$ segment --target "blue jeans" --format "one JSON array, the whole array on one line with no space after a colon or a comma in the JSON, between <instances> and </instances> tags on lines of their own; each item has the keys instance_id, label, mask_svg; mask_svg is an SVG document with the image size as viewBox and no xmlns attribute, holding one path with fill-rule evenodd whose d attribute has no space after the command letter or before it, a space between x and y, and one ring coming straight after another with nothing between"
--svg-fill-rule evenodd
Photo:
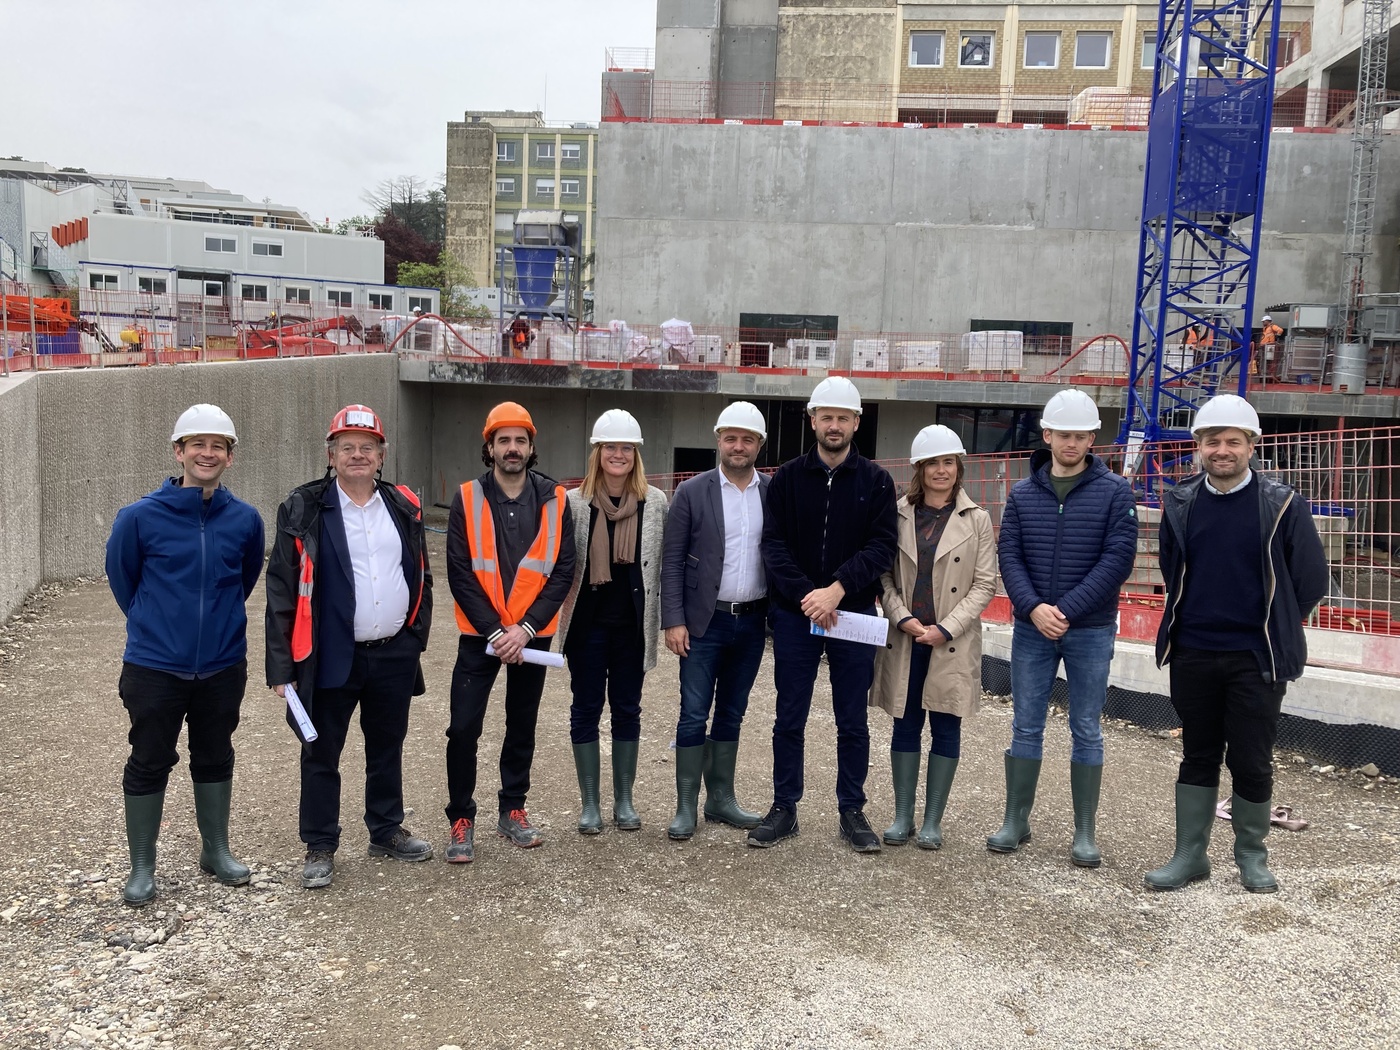
<instances>
[{"instance_id":1,"label":"blue jeans","mask_svg":"<svg viewBox=\"0 0 1400 1050\"><path fill-rule=\"evenodd\" d=\"M894 721L891 740L891 751L910 753L919 751L921 735L926 713L931 735L930 753L950 758L960 758L961 718L945 712L925 711L922 705L923 689L931 662L933 647L914 643L912 647L905 711Z\"/></svg>"},{"instance_id":2,"label":"blue jeans","mask_svg":"<svg viewBox=\"0 0 1400 1050\"><path fill-rule=\"evenodd\" d=\"M599 729L605 698L611 713L611 735L614 740L632 742L639 740L644 656L642 632L636 626L620 627L593 626L585 628L581 623L577 629L588 632L583 646L570 645L566 656L573 699L570 708L570 734L572 744L592 743L599 739Z\"/></svg>"},{"instance_id":3,"label":"blue jeans","mask_svg":"<svg viewBox=\"0 0 1400 1050\"><path fill-rule=\"evenodd\" d=\"M1104 752L1100 719L1104 706L1115 637L1115 626L1069 628L1059 640L1049 640L1029 622L1015 620L1010 664L1013 699L1012 757L1035 759L1042 758L1045 721L1058 667L1063 660L1069 695L1068 712L1072 739L1071 762L1087 765L1103 765Z\"/></svg>"},{"instance_id":4,"label":"blue jeans","mask_svg":"<svg viewBox=\"0 0 1400 1050\"><path fill-rule=\"evenodd\" d=\"M760 611L738 616L716 610L702 638L691 635L689 655L681 658L679 672L681 699L676 738L676 747L702 746L705 741L707 721L713 704L713 720L709 734L714 741L727 742L738 741L751 689L758 672L766 642L765 615Z\"/></svg>"},{"instance_id":5,"label":"blue jeans","mask_svg":"<svg viewBox=\"0 0 1400 1050\"><path fill-rule=\"evenodd\" d=\"M832 640L810 633L811 622L801 614L777 608L773 617L776 711L773 739L774 765L774 804L794 809L804 792L804 755L805 729L822 652L827 656L837 734L837 799L840 810L864 807L866 799L864 787L869 761L867 703L874 672L875 647L853 642ZM863 612L873 614L873 606Z\"/></svg>"}]
</instances>

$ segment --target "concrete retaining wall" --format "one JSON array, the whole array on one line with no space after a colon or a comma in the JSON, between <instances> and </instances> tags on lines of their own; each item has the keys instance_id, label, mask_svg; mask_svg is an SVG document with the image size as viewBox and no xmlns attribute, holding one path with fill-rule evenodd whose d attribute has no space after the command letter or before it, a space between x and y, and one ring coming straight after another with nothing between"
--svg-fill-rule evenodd
<instances>
[{"instance_id":1,"label":"concrete retaining wall","mask_svg":"<svg viewBox=\"0 0 1400 1050\"><path fill-rule=\"evenodd\" d=\"M33 375L0 380L0 622L4 621L41 581L40 457L37 438L39 414L39 384Z\"/></svg>"}]
</instances>

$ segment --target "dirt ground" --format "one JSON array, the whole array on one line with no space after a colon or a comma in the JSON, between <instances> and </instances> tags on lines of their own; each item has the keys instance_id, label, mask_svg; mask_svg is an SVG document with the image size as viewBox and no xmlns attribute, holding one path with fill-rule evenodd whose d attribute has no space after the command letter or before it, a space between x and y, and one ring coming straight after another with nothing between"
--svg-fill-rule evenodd
<instances>
[{"instance_id":1,"label":"dirt ground","mask_svg":"<svg viewBox=\"0 0 1400 1050\"><path fill-rule=\"evenodd\" d=\"M1213 879L1172 895L1146 892L1140 875L1170 855L1176 741L1127 726L1110 726L1101 818L1102 869L1079 871L1067 862L1071 825L1064 718L1052 720L1032 842L1015 856L990 855L983 842L1002 817L1001 751L1009 737L1010 707L992 698L968 725L940 853L892 847L877 855L855 856L836 836L834 734L826 684L820 681L809 730L802 835L768 852L745 848L743 833L710 824L683 845L664 837L675 801L671 741L677 708L676 662L667 652L647 681L637 799L644 829L584 839L573 830L579 804L567 733L568 676L551 671L542 711L530 811L548 837L545 848L523 852L482 831L474 865L446 866L444 740L455 635L445 581L440 577L438 614L425 666L429 692L415 703L405 758L409 826L434 841L439 858L419 866L367 858L357 730L344 759L344 836L334 886L313 893L299 888L297 745L262 680L261 593L251 600L250 684L239 734L232 844L255 871L252 887L223 888L197 871L198 838L183 760L168 791L154 906L134 911L119 902L127 867L120 784L127 722L116 692L124 623L102 580L45 588L0 635L0 1047L338 1048L546 1047L1395 1047L1400 961L1400 785L1281 754L1277 795L1313 825L1270 837L1280 894L1253 897L1238 885L1224 823L1212 839ZM763 811L770 800L771 654L752 697L739 773L740 800ZM873 711L869 815L878 830L891 818L887 716ZM502 726L496 705L483 738L481 808L490 813Z\"/></svg>"}]
</instances>

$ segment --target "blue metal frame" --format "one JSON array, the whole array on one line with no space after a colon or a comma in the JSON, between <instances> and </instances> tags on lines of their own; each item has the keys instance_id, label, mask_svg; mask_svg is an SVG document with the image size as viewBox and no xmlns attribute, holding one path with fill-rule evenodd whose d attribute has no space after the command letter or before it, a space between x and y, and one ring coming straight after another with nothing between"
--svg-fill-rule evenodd
<instances>
[{"instance_id":1,"label":"blue metal frame","mask_svg":"<svg viewBox=\"0 0 1400 1050\"><path fill-rule=\"evenodd\" d=\"M537 322L547 318L557 319L570 329L577 327L578 319L570 311L570 305L577 300L581 261L577 249L566 245L534 245L512 244L497 246L498 299L498 322L503 332L509 319L522 315ZM525 292L527 285L536 285L543 280L550 289L542 304L538 297ZM551 310L547 304L556 298L555 286L566 304L563 310ZM507 259L510 264L511 281L507 282Z\"/></svg>"},{"instance_id":2,"label":"blue metal frame","mask_svg":"<svg viewBox=\"0 0 1400 1050\"><path fill-rule=\"evenodd\" d=\"M1155 452L1160 442L1189 439L1189 417L1205 400L1223 390L1246 394L1274 85L1274 70L1281 5L1279 0L1162 0L1159 12L1151 114L1149 122L1128 397L1119 442L1145 452L1140 469L1130 460L1136 480L1149 499L1174 471ZM1268 33L1260 59L1249 56L1250 43ZM1188 331L1197 325L1207 335L1188 346Z\"/></svg>"}]
</instances>

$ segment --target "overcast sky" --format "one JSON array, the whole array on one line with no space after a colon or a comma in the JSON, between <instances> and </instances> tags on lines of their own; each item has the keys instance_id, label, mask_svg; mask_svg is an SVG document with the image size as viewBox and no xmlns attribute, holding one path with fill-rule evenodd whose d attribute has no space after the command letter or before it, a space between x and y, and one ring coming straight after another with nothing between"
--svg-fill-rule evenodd
<instances>
[{"instance_id":1,"label":"overcast sky","mask_svg":"<svg viewBox=\"0 0 1400 1050\"><path fill-rule=\"evenodd\" d=\"M0 154L93 171L197 179L246 196L299 207L319 221L369 212L361 194L385 178L411 174L435 181L445 169L445 124L469 109L544 109L546 121L597 121L605 48L654 46L656 0L268 0L214 3L210 0L75 0L62 4L0 0L5 46L0 52Z\"/></svg>"}]
</instances>

